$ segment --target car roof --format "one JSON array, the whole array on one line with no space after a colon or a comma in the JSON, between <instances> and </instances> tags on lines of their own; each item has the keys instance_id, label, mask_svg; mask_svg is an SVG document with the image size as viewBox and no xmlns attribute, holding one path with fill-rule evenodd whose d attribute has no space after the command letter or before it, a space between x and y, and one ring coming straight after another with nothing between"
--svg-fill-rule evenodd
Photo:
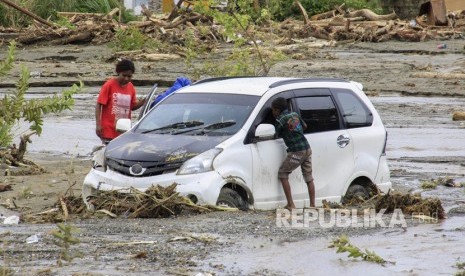
<instances>
[{"instance_id":1,"label":"car roof","mask_svg":"<svg viewBox=\"0 0 465 276\"><path fill-rule=\"evenodd\" d=\"M271 88L277 87L283 85L307 82L348 82L340 79L318 78L301 78L279 77L221 77L219 78L212 78L198 81L189 86L182 89L175 93L190 93L194 92L201 93L219 93L242 94L261 96Z\"/></svg>"}]
</instances>

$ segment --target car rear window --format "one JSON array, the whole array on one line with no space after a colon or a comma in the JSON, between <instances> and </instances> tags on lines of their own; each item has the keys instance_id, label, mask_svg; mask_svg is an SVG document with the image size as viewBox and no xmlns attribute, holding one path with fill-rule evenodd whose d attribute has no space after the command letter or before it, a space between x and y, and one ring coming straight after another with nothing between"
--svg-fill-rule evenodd
<instances>
[{"instance_id":1,"label":"car rear window","mask_svg":"<svg viewBox=\"0 0 465 276\"><path fill-rule=\"evenodd\" d=\"M302 119L304 120L307 125L307 129L304 130L304 133L313 133L318 132L335 130L339 129L339 118L336 107L332 100L330 96L313 96L309 97L302 97L296 98L296 102Z\"/></svg>"}]
</instances>

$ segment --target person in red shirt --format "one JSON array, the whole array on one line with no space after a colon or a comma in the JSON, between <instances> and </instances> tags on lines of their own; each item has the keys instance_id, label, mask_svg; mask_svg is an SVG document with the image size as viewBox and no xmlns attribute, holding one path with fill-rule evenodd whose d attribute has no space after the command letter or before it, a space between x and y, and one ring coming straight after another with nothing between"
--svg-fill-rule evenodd
<instances>
[{"instance_id":1,"label":"person in red shirt","mask_svg":"<svg viewBox=\"0 0 465 276\"><path fill-rule=\"evenodd\" d=\"M131 118L131 111L140 108L145 102L146 98L136 99L136 92L131 80L135 71L135 67L133 62L124 58L116 64L116 70L117 76L105 82L100 91L95 108L96 126L96 134L105 144L120 135L120 133L116 131L116 120L123 118Z\"/></svg>"}]
</instances>

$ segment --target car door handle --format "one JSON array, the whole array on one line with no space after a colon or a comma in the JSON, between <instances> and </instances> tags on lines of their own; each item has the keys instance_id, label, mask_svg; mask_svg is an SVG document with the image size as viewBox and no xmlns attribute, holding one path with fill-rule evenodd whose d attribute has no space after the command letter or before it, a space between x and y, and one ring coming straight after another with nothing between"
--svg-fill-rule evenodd
<instances>
[{"instance_id":1,"label":"car door handle","mask_svg":"<svg viewBox=\"0 0 465 276\"><path fill-rule=\"evenodd\" d=\"M350 138L348 136L344 135L341 135L337 137L337 143L340 148L344 148L345 147L350 143Z\"/></svg>"}]
</instances>

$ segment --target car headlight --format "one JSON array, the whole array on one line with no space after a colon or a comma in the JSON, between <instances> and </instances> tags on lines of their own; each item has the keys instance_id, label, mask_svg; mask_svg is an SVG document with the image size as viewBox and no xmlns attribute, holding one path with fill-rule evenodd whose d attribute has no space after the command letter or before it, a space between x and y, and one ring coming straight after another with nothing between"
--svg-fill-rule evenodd
<instances>
[{"instance_id":1,"label":"car headlight","mask_svg":"<svg viewBox=\"0 0 465 276\"><path fill-rule=\"evenodd\" d=\"M179 175L193 174L205 172L213 170L213 161L215 157L223 150L218 148L214 148L200 154L186 161L179 169L177 173Z\"/></svg>"}]
</instances>

